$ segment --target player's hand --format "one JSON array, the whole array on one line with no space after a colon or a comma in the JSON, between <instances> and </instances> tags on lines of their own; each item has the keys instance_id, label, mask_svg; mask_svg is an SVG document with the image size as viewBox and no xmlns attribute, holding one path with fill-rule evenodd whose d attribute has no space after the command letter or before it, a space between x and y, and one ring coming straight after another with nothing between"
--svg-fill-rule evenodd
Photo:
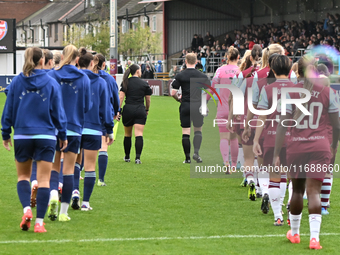
<instances>
[{"instance_id":1,"label":"player's hand","mask_svg":"<svg viewBox=\"0 0 340 255\"><path fill-rule=\"evenodd\" d=\"M244 142L248 142L249 139L251 135L251 128L247 127L249 128L244 129L243 133L242 134L242 139Z\"/></svg>"},{"instance_id":2,"label":"player's hand","mask_svg":"<svg viewBox=\"0 0 340 255\"><path fill-rule=\"evenodd\" d=\"M121 118L121 113L119 111L116 116L116 120L119 122Z\"/></svg>"},{"instance_id":3,"label":"player's hand","mask_svg":"<svg viewBox=\"0 0 340 255\"><path fill-rule=\"evenodd\" d=\"M260 144L258 142L254 141L253 148L253 153L257 156L262 155L262 152Z\"/></svg>"},{"instance_id":4,"label":"player's hand","mask_svg":"<svg viewBox=\"0 0 340 255\"><path fill-rule=\"evenodd\" d=\"M68 144L68 140L63 141L59 139L59 146L61 151L63 151L67 148Z\"/></svg>"},{"instance_id":5,"label":"player's hand","mask_svg":"<svg viewBox=\"0 0 340 255\"><path fill-rule=\"evenodd\" d=\"M113 133L111 134L106 134L106 142L108 146L112 145L114 141Z\"/></svg>"},{"instance_id":6,"label":"player's hand","mask_svg":"<svg viewBox=\"0 0 340 255\"><path fill-rule=\"evenodd\" d=\"M336 149L334 149L331 145L331 153L332 159L334 157L336 153Z\"/></svg>"},{"instance_id":7,"label":"player's hand","mask_svg":"<svg viewBox=\"0 0 340 255\"><path fill-rule=\"evenodd\" d=\"M281 165L279 156L276 156L273 160L273 165L276 167L280 167L280 165Z\"/></svg>"},{"instance_id":8,"label":"player's hand","mask_svg":"<svg viewBox=\"0 0 340 255\"><path fill-rule=\"evenodd\" d=\"M227 130L228 130L232 133L234 133L234 127L232 125L232 121L227 120L229 121L228 122L226 126Z\"/></svg>"},{"instance_id":9,"label":"player's hand","mask_svg":"<svg viewBox=\"0 0 340 255\"><path fill-rule=\"evenodd\" d=\"M178 100L177 101L181 103L182 103L182 94L178 94L177 96Z\"/></svg>"},{"instance_id":10,"label":"player's hand","mask_svg":"<svg viewBox=\"0 0 340 255\"><path fill-rule=\"evenodd\" d=\"M9 140L4 140L3 142L3 146L4 146L6 150L10 151L10 147L12 147L12 143L11 139L7 139Z\"/></svg>"}]
</instances>

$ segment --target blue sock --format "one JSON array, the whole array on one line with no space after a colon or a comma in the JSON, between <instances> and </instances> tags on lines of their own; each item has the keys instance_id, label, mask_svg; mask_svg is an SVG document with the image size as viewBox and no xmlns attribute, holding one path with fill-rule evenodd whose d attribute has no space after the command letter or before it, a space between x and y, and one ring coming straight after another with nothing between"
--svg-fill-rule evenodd
<instances>
[{"instance_id":1,"label":"blue sock","mask_svg":"<svg viewBox=\"0 0 340 255\"><path fill-rule=\"evenodd\" d=\"M59 173L57 171L53 170L51 171L50 184L50 191L53 190L57 190L58 192L59 182Z\"/></svg>"},{"instance_id":2,"label":"blue sock","mask_svg":"<svg viewBox=\"0 0 340 255\"><path fill-rule=\"evenodd\" d=\"M78 190L79 192L79 187L80 171L80 166L81 168L80 164L76 163L75 162L74 173L74 185L73 190Z\"/></svg>"},{"instance_id":3,"label":"blue sock","mask_svg":"<svg viewBox=\"0 0 340 255\"><path fill-rule=\"evenodd\" d=\"M63 178L63 189L62 193L61 202L68 203L69 205L72 195L73 188L74 182L74 176L73 174L71 175L64 175Z\"/></svg>"},{"instance_id":4,"label":"blue sock","mask_svg":"<svg viewBox=\"0 0 340 255\"><path fill-rule=\"evenodd\" d=\"M32 166L32 171L30 181L32 182L33 180L37 180L37 165L36 161L33 161Z\"/></svg>"},{"instance_id":5,"label":"blue sock","mask_svg":"<svg viewBox=\"0 0 340 255\"><path fill-rule=\"evenodd\" d=\"M30 202L31 190L30 183L27 181L19 181L17 184L17 191L19 198L20 201L23 207L23 208L28 207L30 206Z\"/></svg>"},{"instance_id":6,"label":"blue sock","mask_svg":"<svg viewBox=\"0 0 340 255\"><path fill-rule=\"evenodd\" d=\"M46 213L49 201L49 197L50 193L49 188L38 188L37 195L37 218L44 218Z\"/></svg>"},{"instance_id":7,"label":"blue sock","mask_svg":"<svg viewBox=\"0 0 340 255\"><path fill-rule=\"evenodd\" d=\"M106 173L108 161L108 153L106 151L102 151L100 152L99 153L98 160L99 176L99 180L104 181L104 178Z\"/></svg>"},{"instance_id":8,"label":"blue sock","mask_svg":"<svg viewBox=\"0 0 340 255\"><path fill-rule=\"evenodd\" d=\"M63 159L61 159L60 171L59 176L59 182L62 183L63 183Z\"/></svg>"},{"instance_id":9,"label":"blue sock","mask_svg":"<svg viewBox=\"0 0 340 255\"><path fill-rule=\"evenodd\" d=\"M90 198L91 195L94 187L96 178L96 174L95 171L91 171L89 172L85 172L84 185L83 201L89 202Z\"/></svg>"}]
</instances>

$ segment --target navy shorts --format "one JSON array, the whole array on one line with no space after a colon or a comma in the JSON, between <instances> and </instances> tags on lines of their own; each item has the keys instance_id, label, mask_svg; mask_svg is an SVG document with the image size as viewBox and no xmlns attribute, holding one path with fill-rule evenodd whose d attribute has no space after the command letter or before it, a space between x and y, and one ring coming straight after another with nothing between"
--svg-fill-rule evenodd
<instances>
[{"instance_id":1,"label":"navy shorts","mask_svg":"<svg viewBox=\"0 0 340 255\"><path fill-rule=\"evenodd\" d=\"M67 148L62 152L72 152L76 154L78 154L80 153L81 137L82 136L67 136L68 144ZM59 140L58 141L56 146L56 150L59 151L60 151Z\"/></svg>"},{"instance_id":2,"label":"navy shorts","mask_svg":"<svg viewBox=\"0 0 340 255\"><path fill-rule=\"evenodd\" d=\"M82 135L81 144L81 148L87 150L98 150L101 148L102 136L98 135Z\"/></svg>"},{"instance_id":3,"label":"navy shorts","mask_svg":"<svg viewBox=\"0 0 340 255\"><path fill-rule=\"evenodd\" d=\"M40 161L53 162L54 159L56 142L55 140L43 139L15 139L14 141L15 159L19 162L25 162L28 160L32 159L36 161Z\"/></svg>"}]
</instances>

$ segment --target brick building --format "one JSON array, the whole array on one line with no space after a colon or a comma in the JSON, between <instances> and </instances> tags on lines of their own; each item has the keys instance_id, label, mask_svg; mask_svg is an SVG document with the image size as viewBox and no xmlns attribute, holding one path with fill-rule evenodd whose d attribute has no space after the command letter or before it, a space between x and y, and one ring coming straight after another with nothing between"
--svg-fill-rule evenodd
<instances>
[{"instance_id":1,"label":"brick building","mask_svg":"<svg viewBox=\"0 0 340 255\"><path fill-rule=\"evenodd\" d=\"M0 14L0 18L5 19L16 19L16 22L19 22L27 17L32 14L38 11L48 4L51 0L32 0L28 1L22 0L1 0Z\"/></svg>"}]
</instances>

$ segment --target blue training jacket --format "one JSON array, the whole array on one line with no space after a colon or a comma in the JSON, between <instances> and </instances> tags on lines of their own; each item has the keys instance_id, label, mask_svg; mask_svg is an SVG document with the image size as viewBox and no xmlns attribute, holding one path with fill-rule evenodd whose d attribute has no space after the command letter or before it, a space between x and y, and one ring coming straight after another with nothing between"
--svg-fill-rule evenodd
<instances>
[{"instance_id":1,"label":"blue training jacket","mask_svg":"<svg viewBox=\"0 0 340 255\"><path fill-rule=\"evenodd\" d=\"M104 79L106 82L109 89L108 91L110 95L110 101L113 107L113 114L116 115L118 114L120 102L118 92L118 86L115 79L109 74L102 70L100 70L99 73L100 77Z\"/></svg>"},{"instance_id":2,"label":"blue training jacket","mask_svg":"<svg viewBox=\"0 0 340 255\"><path fill-rule=\"evenodd\" d=\"M48 74L58 82L60 86L62 94L64 105L65 112L67 117L67 129L82 135L82 131L84 124L85 114L92 108L91 96L90 81L87 75L83 71L79 70L73 65L64 65L61 69L49 71Z\"/></svg>"},{"instance_id":3,"label":"blue training jacket","mask_svg":"<svg viewBox=\"0 0 340 255\"><path fill-rule=\"evenodd\" d=\"M67 122L63 104L62 96L57 82L49 76L48 76L44 70L35 69L29 77L27 77L22 73L13 79L7 92L7 97L1 120L2 128L2 136L4 141L10 139L11 127L14 127L14 135L56 135L56 128L59 132L59 138L62 140L66 140L66 130Z\"/></svg>"},{"instance_id":4,"label":"blue training jacket","mask_svg":"<svg viewBox=\"0 0 340 255\"><path fill-rule=\"evenodd\" d=\"M89 78L91 82L91 90L92 108L86 113L85 117L85 121L84 128L87 128L95 130L102 131L102 126L104 126L107 133L109 134L113 133L113 127L114 125L112 115L112 111L109 98L108 92L108 88L105 80L101 78L98 74L96 74L89 70L83 69L82 70Z\"/></svg>"}]
</instances>

